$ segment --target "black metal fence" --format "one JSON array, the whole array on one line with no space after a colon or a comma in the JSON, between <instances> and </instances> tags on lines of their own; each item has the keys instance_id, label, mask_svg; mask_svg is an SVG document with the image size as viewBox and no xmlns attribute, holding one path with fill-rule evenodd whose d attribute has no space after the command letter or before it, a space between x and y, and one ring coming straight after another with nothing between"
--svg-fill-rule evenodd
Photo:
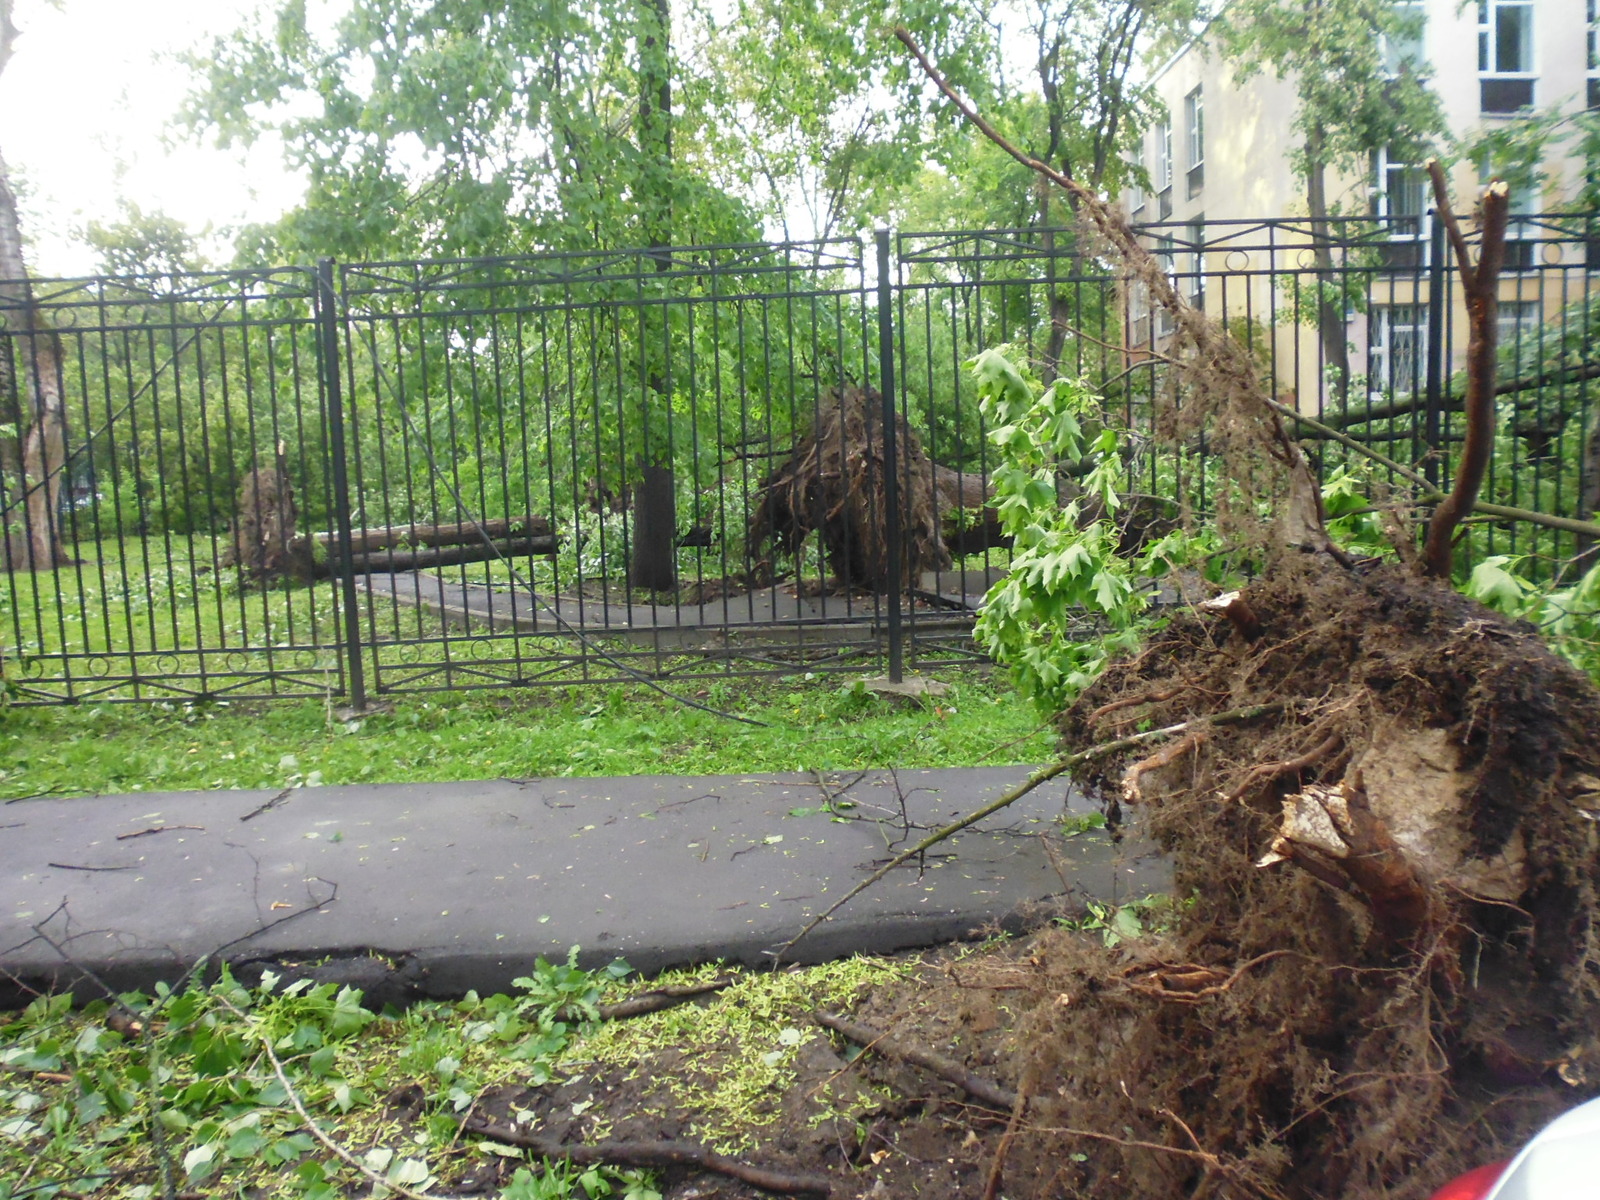
<instances>
[{"instance_id":1,"label":"black metal fence","mask_svg":"<svg viewBox=\"0 0 1600 1200\"><path fill-rule=\"evenodd\" d=\"M1066 231L990 231L475 261L341 265L157 278L34 281L61 350L66 456L58 465L30 450L28 369L41 338L0 306L0 404L0 517L6 532L0 592L0 656L11 695L23 703L342 695L784 671L894 671L972 657L971 615L1009 556L959 500L993 465L965 362L1000 342L1022 345L1042 371L1084 375L1128 434L1127 490L1204 512L1219 479L1203 445L1157 454L1147 436L1170 330L1139 289ZM1321 245L1301 223L1276 221L1145 228L1179 287L1246 341L1272 391L1361 443L1447 479L1460 422L1457 368L1466 347L1453 267L1427 220L1343 223ZM1595 357L1597 230L1592 218L1519 219L1502 298L1502 430L1490 500L1584 519L1600 506ZM842 585L817 537L788 550L752 520L768 478L847 397L881 396L955 484L934 491L951 567L865 588ZM287 504L296 550L281 577L241 561L242 494L261 519L262 487ZM1526 553L1554 563L1587 548L1577 533L1514 523L1474 526L1463 554ZM1302 428L1326 480L1369 494L1399 480L1325 434ZM46 493L61 561L51 562L28 513ZM881 456L893 462L898 421L880 419Z\"/></svg>"}]
</instances>

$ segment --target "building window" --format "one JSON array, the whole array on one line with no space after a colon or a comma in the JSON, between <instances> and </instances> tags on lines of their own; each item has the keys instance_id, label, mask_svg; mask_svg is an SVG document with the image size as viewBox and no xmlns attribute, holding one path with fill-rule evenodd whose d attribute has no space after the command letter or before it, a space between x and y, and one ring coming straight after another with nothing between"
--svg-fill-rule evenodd
<instances>
[{"instance_id":1,"label":"building window","mask_svg":"<svg viewBox=\"0 0 1600 1200\"><path fill-rule=\"evenodd\" d=\"M1204 184L1204 119L1202 89L1198 86L1185 97L1185 123L1188 153L1187 193L1190 199L1200 193Z\"/></svg>"},{"instance_id":2,"label":"building window","mask_svg":"<svg viewBox=\"0 0 1600 1200\"><path fill-rule=\"evenodd\" d=\"M1424 46L1424 34L1426 17L1425 0L1394 0L1393 6L1399 19L1398 28L1393 32L1380 36L1380 48L1385 71L1391 78L1407 71L1416 74L1421 72L1425 61Z\"/></svg>"},{"instance_id":3,"label":"building window","mask_svg":"<svg viewBox=\"0 0 1600 1200\"><path fill-rule=\"evenodd\" d=\"M1158 193L1159 219L1166 220L1172 215L1172 187L1174 170L1173 159L1173 135L1170 121L1162 121L1156 126L1155 135L1156 170L1155 185Z\"/></svg>"},{"instance_id":4,"label":"building window","mask_svg":"<svg viewBox=\"0 0 1600 1200\"><path fill-rule=\"evenodd\" d=\"M1386 148L1375 156L1374 213L1387 240L1382 249L1384 265L1393 268L1419 267L1425 264L1424 217L1428 210L1428 187L1425 173L1420 167L1392 161Z\"/></svg>"},{"instance_id":5,"label":"building window","mask_svg":"<svg viewBox=\"0 0 1600 1200\"><path fill-rule=\"evenodd\" d=\"M1140 176L1143 166L1142 147L1140 152L1127 162L1128 176L1128 205L1130 214L1138 214L1145 208L1147 200L1146 194L1140 182Z\"/></svg>"},{"instance_id":6,"label":"building window","mask_svg":"<svg viewBox=\"0 0 1600 1200\"><path fill-rule=\"evenodd\" d=\"M1368 370L1369 386L1373 392L1393 394L1410 394L1421 390L1425 381L1427 334L1427 309L1420 305L1374 306L1371 310L1368 352Z\"/></svg>"},{"instance_id":7,"label":"building window","mask_svg":"<svg viewBox=\"0 0 1600 1200\"><path fill-rule=\"evenodd\" d=\"M1149 345L1151 337L1150 301L1147 285L1139 281L1131 281L1129 287L1129 319L1130 345L1136 348L1141 348Z\"/></svg>"},{"instance_id":8,"label":"building window","mask_svg":"<svg viewBox=\"0 0 1600 1200\"><path fill-rule=\"evenodd\" d=\"M1154 255L1174 290L1180 290L1180 283L1177 277L1177 249L1174 239L1170 237L1161 237L1157 242ZM1155 331L1157 338L1166 338L1172 334L1175 326L1172 312L1163 304L1156 309L1155 318Z\"/></svg>"},{"instance_id":9,"label":"building window","mask_svg":"<svg viewBox=\"0 0 1600 1200\"><path fill-rule=\"evenodd\" d=\"M1586 57L1587 77L1587 107L1592 110L1600 109L1600 0L1587 0L1587 53Z\"/></svg>"},{"instance_id":10,"label":"building window","mask_svg":"<svg viewBox=\"0 0 1600 1200\"><path fill-rule=\"evenodd\" d=\"M1478 27L1480 90L1480 108L1483 113L1513 113L1532 106L1534 101L1533 27L1533 0L1478 0Z\"/></svg>"}]
</instances>

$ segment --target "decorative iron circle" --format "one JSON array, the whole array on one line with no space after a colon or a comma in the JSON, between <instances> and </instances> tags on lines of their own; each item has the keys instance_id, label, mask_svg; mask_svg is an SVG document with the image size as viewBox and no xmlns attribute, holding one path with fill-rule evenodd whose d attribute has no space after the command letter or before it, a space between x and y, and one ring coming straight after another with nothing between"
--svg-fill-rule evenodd
<instances>
[{"instance_id":1,"label":"decorative iron circle","mask_svg":"<svg viewBox=\"0 0 1600 1200\"><path fill-rule=\"evenodd\" d=\"M1225 270L1232 272L1242 272L1248 270L1250 266L1250 255L1246 251L1239 249L1233 249L1228 252L1224 259Z\"/></svg>"},{"instance_id":2,"label":"decorative iron circle","mask_svg":"<svg viewBox=\"0 0 1600 1200\"><path fill-rule=\"evenodd\" d=\"M300 649L295 651L292 661L294 669L306 671L318 669L321 665L317 651L313 649Z\"/></svg>"},{"instance_id":3,"label":"decorative iron circle","mask_svg":"<svg viewBox=\"0 0 1600 1200\"><path fill-rule=\"evenodd\" d=\"M1315 249L1309 247L1303 247L1296 256L1296 262L1298 269L1309 270L1315 267L1317 262Z\"/></svg>"},{"instance_id":4,"label":"decorative iron circle","mask_svg":"<svg viewBox=\"0 0 1600 1200\"><path fill-rule=\"evenodd\" d=\"M176 675L180 665L178 657L174 654L168 653L157 654L154 663L155 672L159 675Z\"/></svg>"},{"instance_id":5,"label":"decorative iron circle","mask_svg":"<svg viewBox=\"0 0 1600 1200\"><path fill-rule=\"evenodd\" d=\"M223 658L222 665L225 670L234 673L244 673L251 667L250 656L241 651L230 651Z\"/></svg>"},{"instance_id":6,"label":"decorative iron circle","mask_svg":"<svg viewBox=\"0 0 1600 1200\"><path fill-rule=\"evenodd\" d=\"M90 675L101 678L108 676L111 670L111 660L105 656L94 656L85 660L85 664Z\"/></svg>"},{"instance_id":7,"label":"decorative iron circle","mask_svg":"<svg viewBox=\"0 0 1600 1200\"><path fill-rule=\"evenodd\" d=\"M474 639L470 644L469 658L479 661L486 661L494 656L494 647L489 639Z\"/></svg>"},{"instance_id":8,"label":"decorative iron circle","mask_svg":"<svg viewBox=\"0 0 1600 1200\"><path fill-rule=\"evenodd\" d=\"M1561 264L1565 256L1563 244L1558 242L1546 242L1541 249L1541 256L1545 265L1553 266Z\"/></svg>"}]
</instances>

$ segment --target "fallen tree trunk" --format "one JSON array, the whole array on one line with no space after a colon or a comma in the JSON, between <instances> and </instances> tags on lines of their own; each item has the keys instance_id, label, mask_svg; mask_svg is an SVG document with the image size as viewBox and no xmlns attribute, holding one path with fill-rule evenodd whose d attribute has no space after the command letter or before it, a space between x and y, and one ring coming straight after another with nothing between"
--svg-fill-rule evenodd
<instances>
[{"instance_id":1,"label":"fallen tree trunk","mask_svg":"<svg viewBox=\"0 0 1600 1200\"><path fill-rule=\"evenodd\" d=\"M404 572L493 560L498 558L547 557L556 554L558 539L554 534L539 535L472 543L415 548L407 548L390 546L356 551L351 564L356 574L383 574ZM336 575L341 561L337 542L327 543L327 552L315 554L311 571L314 579L326 579Z\"/></svg>"},{"instance_id":2,"label":"fallen tree trunk","mask_svg":"<svg viewBox=\"0 0 1600 1200\"><path fill-rule=\"evenodd\" d=\"M486 519L477 523L425 524L386 527L352 531L351 548L357 555L392 548L454 546L476 542L545 536L552 533L550 522L542 516L525 515L514 517ZM316 543L334 554L338 543L337 533L322 532L312 536Z\"/></svg>"}]
</instances>

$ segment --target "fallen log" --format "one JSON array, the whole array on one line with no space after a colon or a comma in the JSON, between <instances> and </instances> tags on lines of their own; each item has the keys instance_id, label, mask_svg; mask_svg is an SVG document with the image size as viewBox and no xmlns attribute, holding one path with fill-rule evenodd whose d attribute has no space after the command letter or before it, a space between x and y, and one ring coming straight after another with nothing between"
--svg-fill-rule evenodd
<instances>
[{"instance_id":1,"label":"fallen log","mask_svg":"<svg viewBox=\"0 0 1600 1200\"><path fill-rule=\"evenodd\" d=\"M487 519L477 523L427 524L398 526L351 531L351 547L357 553L381 550L393 547L431 547L450 546L516 538L535 537L552 533L550 522L543 516L523 516ZM313 535L313 540L333 554L338 543L338 535L329 531Z\"/></svg>"},{"instance_id":2,"label":"fallen log","mask_svg":"<svg viewBox=\"0 0 1600 1200\"><path fill-rule=\"evenodd\" d=\"M413 548L387 547L356 551L351 561L356 574L380 574L404 572L507 558L536 556L547 557L556 554L558 539L553 533L483 542ZM341 559L337 543L319 545L311 566L312 579L327 579L336 575Z\"/></svg>"}]
</instances>

